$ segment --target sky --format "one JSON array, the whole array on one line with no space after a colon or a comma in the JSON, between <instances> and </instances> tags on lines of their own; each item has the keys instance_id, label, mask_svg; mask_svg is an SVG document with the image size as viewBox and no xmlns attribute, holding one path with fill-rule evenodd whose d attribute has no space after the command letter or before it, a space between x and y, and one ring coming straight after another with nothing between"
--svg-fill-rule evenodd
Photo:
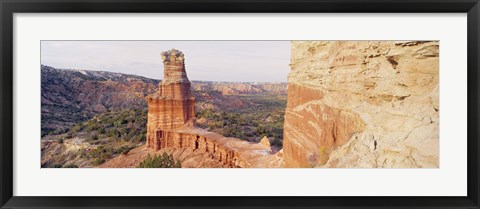
<instances>
[{"instance_id":1,"label":"sky","mask_svg":"<svg viewBox=\"0 0 480 209\"><path fill-rule=\"evenodd\" d=\"M150 78L163 79L163 64L159 53L174 48L183 52L185 56L185 62L187 74L190 80L242 82L286 82L288 73L290 69L290 41L284 41L41 41L41 64L62 69L77 69L115 72L138 75Z\"/></svg>"}]
</instances>

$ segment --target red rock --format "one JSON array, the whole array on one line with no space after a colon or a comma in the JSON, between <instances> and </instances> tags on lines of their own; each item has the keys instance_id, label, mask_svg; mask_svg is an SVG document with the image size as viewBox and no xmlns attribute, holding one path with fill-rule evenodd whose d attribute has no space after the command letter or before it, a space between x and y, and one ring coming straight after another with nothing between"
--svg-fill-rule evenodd
<instances>
[{"instance_id":1,"label":"red rock","mask_svg":"<svg viewBox=\"0 0 480 209\"><path fill-rule=\"evenodd\" d=\"M173 49L162 53L162 57L164 65L164 78L159 85L159 90L157 93L150 95L146 98L148 105L147 143L147 147L157 150L163 146L159 137L162 137L163 132L181 127L187 124L194 119L195 115L194 107L195 105L195 100L191 93L190 82L187 77L185 69L183 52Z\"/></svg>"},{"instance_id":2,"label":"red rock","mask_svg":"<svg viewBox=\"0 0 480 209\"><path fill-rule=\"evenodd\" d=\"M286 167L310 167L325 163L328 158L329 153L336 147L342 145L347 142L354 133L363 131L365 125L359 116L355 113L335 108L316 102L322 98L324 93L321 90L294 84L289 84L288 89L288 101L285 115L284 136L283 149Z\"/></svg>"},{"instance_id":3,"label":"red rock","mask_svg":"<svg viewBox=\"0 0 480 209\"><path fill-rule=\"evenodd\" d=\"M226 137L194 127L195 111L194 112L195 101L190 89L190 83L185 72L184 57L183 53L177 50L173 49L162 53L162 58L165 66L164 79L159 85L158 92L147 97L148 107L147 138L146 146L148 151L169 150L177 151L182 149L183 160L193 158L200 152L203 156L208 156L208 160L201 160L197 163L186 162L188 167L195 167L203 165L207 161L213 161L218 163L208 163L208 166L215 167L219 164L225 167L237 168L240 167L279 167L282 163L278 156L271 154L270 147L263 144L268 143L268 139L264 140L261 144L253 144L239 139ZM122 158L115 158L114 160L106 164L107 167L122 165ZM135 162L131 161L130 166L142 159L138 158Z\"/></svg>"}]
</instances>

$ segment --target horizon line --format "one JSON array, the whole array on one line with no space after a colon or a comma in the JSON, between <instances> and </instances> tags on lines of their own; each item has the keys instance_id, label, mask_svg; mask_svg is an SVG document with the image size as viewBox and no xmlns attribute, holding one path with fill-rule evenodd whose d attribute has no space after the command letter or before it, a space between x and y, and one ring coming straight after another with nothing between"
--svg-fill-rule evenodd
<instances>
[{"instance_id":1,"label":"horizon line","mask_svg":"<svg viewBox=\"0 0 480 209\"><path fill-rule=\"evenodd\" d=\"M98 72L109 73L127 75L136 76L148 79L161 81L164 79L159 79L147 77L142 75L126 73L116 72L101 70L95 70L76 68L62 68L54 67L49 65L41 64L41 68L43 66L52 68L57 70L74 71L83 71ZM193 80L193 79L190 81L201 82L209 82L228 83L288 83L288 81L225 81L205 80Z\"/></svg>"}]
</instances>

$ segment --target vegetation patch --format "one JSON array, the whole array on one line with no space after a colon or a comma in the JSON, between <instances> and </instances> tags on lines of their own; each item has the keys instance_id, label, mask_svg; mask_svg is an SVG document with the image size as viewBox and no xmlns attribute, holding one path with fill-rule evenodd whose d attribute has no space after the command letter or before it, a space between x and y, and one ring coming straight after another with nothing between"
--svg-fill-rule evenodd
<instances>
[{"instance_id":1,"label":"vegetation patch","mask_svg":"<svg viewBox=\"0 0 480 209\"><path fill-rule=\"evenodd\" d=\"M196 115L197 119L197 123L200 127L210 131L218 133L228 137L233 137L253 142L259 142L262 137L266 136L270 139L270 143L275 147L279 149L283 146L283 136L284 114L286 106L286 95L262 94L247 95L235 95L251 105L245 108L226 110L219 110L207 109L198 111Z\"/></svg>"},{"instance_id":2,"label":"vegetation patch","mask_svg":"<svg viewBox=\"0 0 480 209\"><path fill-rule=\"evenodd\" d=\"M149 153L147 156L145 160L140 163L137 167L140 168L181 168L181 164L180 161L175 161L172 155L170 155L164 152L162 155L156 155L156 154L152 157Z\"/></svg>"},{"instance_id":3,"label":"vegetation patch","mask_svg":"<svg viewBox=\"0 0 480 209\"><path fill-rule=\"evenodd\" d=\"M146 136L147 110L124 110L122 111L109 112L97 115L89 120L76 124L61 134L45 136L43 139L45 144L52 144L42 150L42 167L72 168L78 165L82 167L88 167L97 166L116 156L122 154L127 156L130 150L140 145L144 144Z\"/></svg>"}]
</instances>

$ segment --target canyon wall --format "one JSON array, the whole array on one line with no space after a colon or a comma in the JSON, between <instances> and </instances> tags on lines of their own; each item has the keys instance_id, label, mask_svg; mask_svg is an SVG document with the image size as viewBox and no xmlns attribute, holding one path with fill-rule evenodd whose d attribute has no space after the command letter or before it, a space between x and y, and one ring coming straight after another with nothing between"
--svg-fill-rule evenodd
<instances>
[{"instance_id":1,"label":"canyon wall","mask_svg":"<svg viewBox=\"0 0 480 209\"><path fill-rule=\"evenodd\" d=\"M286 167L433 167L439 167L439 89L438 85L439 67L439 42L433 41L292 41L291 70L288 77L288 101L285 115L284 136L284 159Z\"/></svg>"}]
</instances>

